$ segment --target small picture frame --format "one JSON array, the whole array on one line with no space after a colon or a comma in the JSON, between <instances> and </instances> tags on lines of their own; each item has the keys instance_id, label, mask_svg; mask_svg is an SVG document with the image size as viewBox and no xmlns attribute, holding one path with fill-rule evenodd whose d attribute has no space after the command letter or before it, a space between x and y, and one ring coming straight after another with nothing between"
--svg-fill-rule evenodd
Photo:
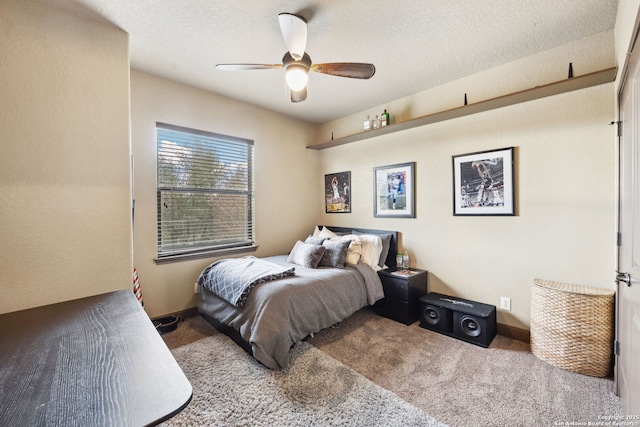
<instances>
[{"instance_id":1,"label":"small picture frame","mask_svg":"<svg viewBox=\"0 0 640 427\"><path fill-rule=\"evenodd\" d=\"M464 154L452 157L453 173L453 215L458 216L515 216L514 157L514 146L502 149Z\"/></svg>"},{"instance_id":2,"label":"small picture frame","mask_svg":"<svg viewBox=\"0 0 640 427\"><path fill-rule=\"evenodd\" d=\"M351 213L351 194L350 171L346 171L344 172L335 173L325 175L324 183L325 187L325 201L326 213Z\"/></svg>"},{"instance_id":3,"label":"small picture frame","mask_svg":"<svg viewBox=\"0 0 640 427\"><path fill-rule=\"evenodd\" d=\"M374 167L374 217L397 218L415 218L415 193L414 188L415 178L414 174L415 168L415 162L413 162L378 167Z\"/></svg>"}]
</instances>

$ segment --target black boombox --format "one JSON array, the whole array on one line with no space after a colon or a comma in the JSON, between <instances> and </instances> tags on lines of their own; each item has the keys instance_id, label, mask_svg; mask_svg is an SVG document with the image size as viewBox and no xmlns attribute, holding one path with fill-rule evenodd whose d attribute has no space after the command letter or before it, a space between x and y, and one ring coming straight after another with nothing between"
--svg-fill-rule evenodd
<instances>
[{"instance_id":1,"label":"black boombox","mask_svg":"<svg viewBox=\"0 0 640 427\"><path fill-rule=\"evenodd\" d=\"M420 298L420 326L427 329L434 331L484 347L488 347L495 336L497 328L496 321L496 306L485 304L432 292L427 294Z\"/></svg>"}]
</instances>

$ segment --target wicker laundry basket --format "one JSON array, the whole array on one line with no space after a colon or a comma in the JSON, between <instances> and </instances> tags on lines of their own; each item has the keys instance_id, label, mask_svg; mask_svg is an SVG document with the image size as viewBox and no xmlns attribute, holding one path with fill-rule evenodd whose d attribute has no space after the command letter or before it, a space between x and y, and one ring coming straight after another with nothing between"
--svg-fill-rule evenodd
<instances>
[{"instance_id":1,"label":"wicker laundry basket","mask_svg":"<svg viewBox=\"0 0 640 427\"><path fill-rule=\"evenodd\" d=\"M606 377L612 374L613 358L614 318L614 290L583 286L538 279L534 279L531 290L531 324L530 328L532 353L542 360L560 368L586 375L597 377Z\"/></svg>"}]
</instances>

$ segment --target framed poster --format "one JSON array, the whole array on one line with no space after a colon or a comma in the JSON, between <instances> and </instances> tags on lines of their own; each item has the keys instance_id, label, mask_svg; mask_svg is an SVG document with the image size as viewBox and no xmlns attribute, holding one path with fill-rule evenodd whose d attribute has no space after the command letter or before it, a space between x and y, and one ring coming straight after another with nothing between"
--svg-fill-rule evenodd
<instances>
[{"instance_id":1,"label":"framed poster","mask_svg":"<svg viewBox=\"0 0 640 427\"><path fill-rule=\"evenodd\" d=\"M350 171L349 171L325 175L324 183L325 187L325 201L326 213L351 213L350 193L351 189L350 178Z\"/></svg>"},{"instance_id":2,"label":"framed poster","mask_svg":"<svg viewBox=\"0 0 640 427\"><path fill-rule=\"evenodd\" d=\"M394 217L415 218L414 162L378 167L374 168L374 217Z\"/></svg>"},{"instance_id":3,"label":"framed poster","mask_svg":"<svg viewBox=\"0 0 640 427\"><path fill-rule=\"evenodd\" d=\"M514 157L514 147L466 154L452 157L453 171L453 215L494 215L515 216Z\"/></svg>"}]
</instances>

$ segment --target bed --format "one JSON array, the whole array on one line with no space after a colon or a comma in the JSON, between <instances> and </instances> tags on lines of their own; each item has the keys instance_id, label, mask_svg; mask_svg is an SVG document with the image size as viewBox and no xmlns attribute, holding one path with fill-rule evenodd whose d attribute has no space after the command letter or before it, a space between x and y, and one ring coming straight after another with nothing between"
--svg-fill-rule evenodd
<instances>
[{"instance_id":1,"label":"bed","mask_svg":"<svg viewBox=\"0 0 640 427\"><path fill-rule=\"evenodd\" d=\"M204 269L198 280L201 289L198 307L200 315L217 329L229 336L260 362L271 369L281 369L288 366L290 348L310 335L344 320L363 307L373 304L384 296L377 269L396 266L397 232L392 231L326 226L318 226L308 238L297 242L289 254L258 259L251 257L241 259L217 261ZM302 246L307 250L319 242L315 238L320 238L324 247L342 247L339 242L347 240L349 262L339 269L331 261L327 263L323 260L318 266L306 265L297 257ZM220 291L230 281L261 263L275 268L274 278L253 284L241 296L237 291L231 296ZM238 262L243 270L240 274L219 274L217 279L211 275L217 268L227 268ZM357 260L351 257L362 248ZM378 259L373 262L377 249Z\"/></svg>"}]
</instances>

